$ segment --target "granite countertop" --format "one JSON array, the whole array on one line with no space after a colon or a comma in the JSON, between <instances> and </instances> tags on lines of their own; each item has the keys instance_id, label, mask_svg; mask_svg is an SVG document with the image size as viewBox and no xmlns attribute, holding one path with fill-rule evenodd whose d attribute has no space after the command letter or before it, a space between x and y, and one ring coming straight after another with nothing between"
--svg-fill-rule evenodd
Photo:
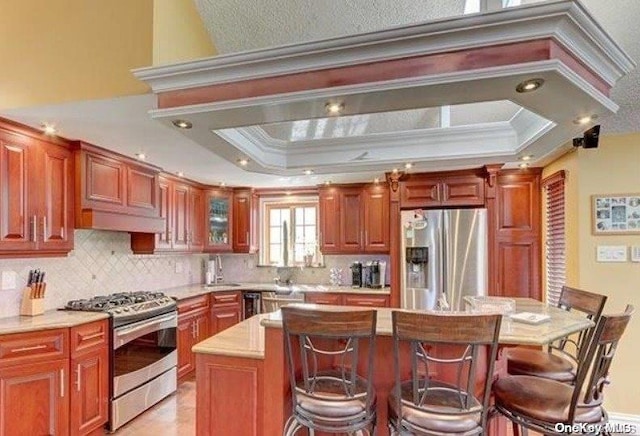
<instances>
[{"instance_id":1,"label":"granite countertop","mask_svg":"<svg viewBox=\"0 0 640 436\"><path fill-rule=\"evenodd\" d=\"M109 318L108 313L50 310L36 316L15 316L0 319L0 335L51 329L60 328L68 328L87 323L104 319Z\"/></svg>"},{"instance_id":2,"label":"granite countertop","mask_svg":"<svg viewBox=\"0 0 640 436\"><path fill-rule=\"evenodd\" d=\"M243 283L210 285L196 284L166 289L162 291L169 296L181 300L214 292L245 291L280 292L286 293L290 291L303 293L310 292L321 292L342 293L372 295L390 295L390 287L377 289L365 288L352 288L349 286L340 286L305 284L299 284L288 286L283 286L267 283Z\"/></svg>"},{"instance_id":3,"label":"granite countertop","mask_svg":"<svg viewBox=\"0 0 640 436\"><path fill-rule=\"evenodd\" d=\"M503 317L499 340L502 345L543 345L559 338L591 326L594 324L579 314L564 311L535 300L526 299L516 299L516 312L529 312L550 315L550 321L536 325L531 325L513 321L507 316ZM264 359L264 328L282 328L281 310L255 316L232 327L195 345L192 350L198 353L211 354L258 359ZM388 308L377 308L377 335L388 336L392 334L391 314L394 309ZM344 311L363 310L372 310L364 307L337 306L296 303L292 306L307 307L313 309ZM447 316L447 312L436 312L443 316Z\"/></svg>"}]
</instances>

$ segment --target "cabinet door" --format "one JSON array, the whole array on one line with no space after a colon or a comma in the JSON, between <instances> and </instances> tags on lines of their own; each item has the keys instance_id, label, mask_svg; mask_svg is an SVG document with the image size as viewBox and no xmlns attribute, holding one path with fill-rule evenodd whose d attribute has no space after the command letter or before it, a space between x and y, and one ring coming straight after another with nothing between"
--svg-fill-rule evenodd
<instances>
[{"instance_id":1,"label":"cabinet door","mask_svg":"<svg viewBox=\"0 0 640 436\"><path fill-rule=\"evenodd\" d=\"M340 251L344 253L355 252L360 252L363 247L364 231L362 213L362 193L360 188L343 188L340 194Z\"/></svg>"},{"instance_id":2,"label":"cabinet door","mask_svg":"<svg viewBox=\"0 0 640 436\"><path fill-rule=\"evenodd\" d=\"M316 293L305 293L305 302L310 303L316 304L337 305L342 305L343 301L341 294L331 293L318 292Z\"/></svg>"},{"instance_id":3,"label":"cabinet door","mask_svg":"<svg viewBox=\"0 0 640 436\"><path fill-rule=\"evenodd\" d=\"M178 379L190 373L195 368L194 363L194 357L191 349L195 341L196 335L195 318L191 315L179 317L177 329L177 341L178 363L177 369L178 373Z\"/></svg>"},{"instance_id":4,"label":"cabinet door","mask_svg":"<svg viewBox=\"0 0 640 436\"><path fill-rule=\"evenodd\" d=\"M223 252L232 250L232 233L231 224L233 216L232 213L232 192L211 191L207 194L206 205L206 218L205 223L206 227L205 234L205 242L206 240L205 250L209 252Z\"/></svg>"},{"instance_id":5,"label":"cabinet door","mask_svg":"<svg viewBox=\"0 0 640 436\"><path fill-rule=\"evenodd\" d=\"M37 232L34 231L34 227L37 223L37 217L30 213L29 195L27 184L29 161L29 155L31 151L28 147L12 140L12 136L3 132L0 138L0 248L4 250L31 250L35 248Z\"/></svg>"},{"instance_id":6,"label":"cabinet door","mask_svg":"<svg viewBox=\"0 0 640 436\"><path fill-rule=\"evenodd\" d=\"M84 171L82 203L81 207L100 210L121 211L124 209L126 202L126 191L125 187L126 173L126 166L123 162L110 158L87 152L83 152L83 157Z\"/></svg>"},{"instance_id":7,"label":"cabinet door","mask_svg":"<svg viewBox=\"0 0 640 436\"><path fill-rule=\"evenodd\" d=\"M364 195L364 248L365 252L388 252L390 243L389 238L389 189L382 185L373 185L368 187L363 191Z\"/></svg>"},{"instance_id":8,"label":"cabinet door","mask_svg":"<svg viewBox=\"0 0 640 436\"><path fill-rule=\"evenodd\" d=\"M319 217L320 227L319 232L320 248L323 254L338 253L340 249L339 244L339 222L340 218L339 211L339 193L337 188L321 189L319 196Z\"/></svg>"},{"instance_id":9,"label":"cabinet door","mask_svg":"<svg viewBox=\"0 0 640 436\"><path fill-rule=\"evenodd\" d=\"M204 245L204 222L205 218L204 199L204 195L203 190L191 187L189 197L189 236L190 252L202 252Z\"/></svg>"},{"instance_id":10,"label":"cabinet door","mask_svg":"<svg viewBox=\"0 0 640 436\"><path fill-rule=\"evenodd\" d=\"M198 343L206 339L210 336L210 318L207 310L197 315L194 322L196 323L196 338L194 343Z\"/></svg>"},{"instance_id":11,"label":"cabinet door","mask_svg":"<svg viewBox=\"0 0 640 436\"><path fill-rule=\"evenodd\" d=\"M468 176L452 177L447 177L443 179L442 188L442 205L449 206L479 206L484 205L485 196L484 193L484 179L473 175Z\"/></svg>"},{"instance_id":12,"label":"cabinet door","mask_svg":"<svg viewBox=\"0 0 640 436\"><path fill-rule=\"evenodd\" d=\"M241 320L241 304L234 304L234 305L215 307L212 312L210 331L211 335L216 334L240 322Z\"/></svg>"},{"instance_id":13,"label":"cabinet door","mask_svg":"<svg viewBox=\"0 0 640 436\"><path fill-rule=\"evenodd\" d=\"M234 192L233 201L233 251L237 253L247 253L250 251L251 237L250 233L251 229L251 191L240 191Z\"/></svg>"},{"instance_id":14,"label":"cabinet door","mask_svg":"<svg viewBox=\"0 0 640 436\"><path fill-rule=\"evenodd\" d=\"M61 435L68 434L69 419L68 374L68 360L62 359L32 364L24 364L0 369L0 402L2 409L0 416L0 436L29 435Z\"/></svg>"},{"instance_id":15,"label":"cabinet door","mask_svg":"<svg viewBox=\"0 0 640 436\"><path fill-rule=\"evenodd\" d=\"M41 225L43 236L42 240L39 244L39 248L57 250L71 250L73 246L73 193L72 170L72 154L70 150L58 146L44 144L40 148L40 152L43 171L39 177L43 179L40 185L42 191L42 203L39 207L39 216L42 220Z\"/></svg>"},{"instance_id":16,"label":"cabinet door","mask_svg":"<svg viewBox=\"0 0 640 436\"><path fill-rule=\"evenodd\" d=\"M389 307L389 296L383 295L364 295L352 294L350 295L344 295L344 305L351 306L379 307Z\"/></svg>"},{"instance_id":17,"label":"cabinet door","mask_svg":"<svg viewBox=\"0 0 640 436\"><path fill-rule=\"evenodd\" d=\"M189 186L175 183L173 187L173 249L183 251L187 251L189 246L188 239L189 205Z\"/></svg>"},{"instance_id":18,"label":"cabinet door","mask_svg":"<svg viewBox=\"0 0 640 436\"><path fill-rule=\"evenodd\" d=\"M71 368L73 381L70 387L70 397L72 413L70 417L70 435L84 435L103 426L108 419L109 383L109 370L108 366L109 358L107 346L101 346L83 354L71 360Z\"/></svg>"},{"instance_id":19,"label":"cabinet door","mask_svg":"<svg viewBox=\"0 0 640 436\"><path fill-rule=\"evenodd\" d=\"M172 212L173 208L172 201L173 200L170 182L166 179L161 177L159 180L159 188L158 205L160 217L165 219L165 224L162 232L157 234L156 235L156 241L155 248L161 250L167 250L171 249L173 240L173 216Z\"/></svg>"},{"instance_id":20,"label":"cabinet door","mask_svg":"<svg viewBox=\"0 0 640 436\"><path fill-rule=\"evenodd\" d=\"M402 208L415 208L439 206L441 203L441 182L439 178L432 179L425 179L409 180L404 182L400 182L400 204Z\"/></svg>"},{"instance_id":21,"label":"cabinet door","mask_svg":"<svg viewBox=\"0 0 640 436\"><path fill-rule=\"evenodd\" d=\"M126 203L129 213L145 216L158 216L158 176L157 172L141 167L128 166L126 179L127 189Z\"/></svg>"}]
</instances>

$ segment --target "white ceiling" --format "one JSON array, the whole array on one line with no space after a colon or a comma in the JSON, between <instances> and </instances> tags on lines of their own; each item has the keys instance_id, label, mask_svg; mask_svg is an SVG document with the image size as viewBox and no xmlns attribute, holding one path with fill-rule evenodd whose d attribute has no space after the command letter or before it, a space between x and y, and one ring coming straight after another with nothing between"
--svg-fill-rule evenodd
<instances>
[{"instance_id":1,"label":"white ceiling","mask_svg":"<svg viewBox=\"0 0 640 436\"><path fill-rule=\"evenodd\" d=\"M150 118L148 112L155 108L155 96L148 95L3 111L0 115L36 127L44 121L53 121L62 129L61 135L74 139L81 139L130 156L142 151L148 156L148 160L170 172L182 171L188 177L209 184L224 183L241 186L291 186L319 184L327 180L338 182L364 181L383 176L380 169L373 170L363 161L361 167L335 168L334 172L304 176L299 171L286 174L265 174L242 170L215 145L205 146ZM215 45L221 54L376 30L462 14L464 0L322 0L255 0L247 8L247 0L195 0ZM331 119L315 118L254 125L247 131L261 134L266 138L302 145L314 139L346 141L378 135L412 132L440 126L440 108L436 107L374 113L362 113ZM584 0L586 6L609 34L635 59L640 59L640 28L635 21L640 15L640 0L618 0L615 7L601 0ZM640 75L637 70L620 80L614 89L612 99L621 106L617 115L599 118L603 133L639 131L640 122ZM520 107L508 101L454 105L451 110L451 127L510 121Z\"/></svg>"}]
</instances>

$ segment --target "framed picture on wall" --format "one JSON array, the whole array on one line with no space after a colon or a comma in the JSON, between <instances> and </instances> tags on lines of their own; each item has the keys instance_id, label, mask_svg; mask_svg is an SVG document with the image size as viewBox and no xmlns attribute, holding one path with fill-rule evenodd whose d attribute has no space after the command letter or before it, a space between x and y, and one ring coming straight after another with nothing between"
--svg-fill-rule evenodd
<instances>
[{"instance_id":1,"label":"framed picture on wall","mask_svg":"<svg viewBox=\"0 0 640 436\"><path fill-rule=\"evenodd\" d=\"M592 195L592 232L594 235L617 234L640 234L640 193L638 194L620 194L598 195Z\"/></svg>"}]
</instances>

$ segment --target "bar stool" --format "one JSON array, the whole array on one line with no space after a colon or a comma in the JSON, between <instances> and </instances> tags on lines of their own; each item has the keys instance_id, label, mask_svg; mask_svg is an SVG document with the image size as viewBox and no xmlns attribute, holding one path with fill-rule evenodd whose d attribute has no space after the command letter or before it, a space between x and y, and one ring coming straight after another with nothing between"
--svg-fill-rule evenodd
<instances>
[{"instance_id":1,"label":"bar stool","mask_svg":"<svg viewBox=\"0 0 640 436\"><path fill-rule=\"evenodd\" d=\"M389 398L389 426L392 434L414 434L418 435L449 434L472 435L486 432L489 397L494 364L497 354L501 315L461 315L447 314L439 315L423 313L394 311L392 315L394 343L395 375L395 385ZM401 382L401 343L408 343L410 351L411 380ZM455 370L455 381L446 380L439 375L446 373L445 366ZM445 356L440 355L437 351L439 346L452 350ZM485 361L486 367L480 368Z\"/></svg>"},{"instance_id":2,"label":"bar stool","mask_svg":"<svg viewBox=\"0 0 640 436\"><path fill-rule=\"evenodd\" d=\"M604 425L609 420L603 405L603 388L608 382L608 373L618 343L634 311L633 306L629 305L623 314L601 316L585 357L578 365L575 384L571 385L552 380L529 376L509 375L498 379L494 384L495 406L498 411L513 422L513 435L518 435L521 427L545 434L558 435L565 435L569 433L600 433L596 427L581 426L577 424Z\"/></svg>"},{"instance_id":3,"label":"bar stool","mask_svg":"<svg viewBox=\"0 0 640 436\"><path fill-rule=\"evenodd\" d=\"M370 436L375 429L376 411L375 393L373 385L373 365L376 325L376 310L340 311L313 310L297 307L282 307L282 314L286 353L292 396L292 414L285 425L282 435L294 435L301 427L307 427L312 435L314 430L336 433L353 433L367 431ZM358 375L358 353L361 345L368 350L364 375Z\"/></svg>"},{"instance_id":4,"label":"bar stool","mask_svg":"<svg viewBox=\"0 0 640 436\"><path fill-rule=\"evenodd\" d=\"M580 361L584 358L597 323L603 311L607 298L606 296L569 287L564 285L559 299L558 307L568 311L574 310L584 313L586 317L594 322L594 326L580 332L576 338L571 336L565 337L549 345L547 351L535 350L522 347L518 347L507 349L504 354L507 360L507 373L514 375L526 375L535 376L567 383L575 383L576 369Z\"/></svg>"}]
</instances>

